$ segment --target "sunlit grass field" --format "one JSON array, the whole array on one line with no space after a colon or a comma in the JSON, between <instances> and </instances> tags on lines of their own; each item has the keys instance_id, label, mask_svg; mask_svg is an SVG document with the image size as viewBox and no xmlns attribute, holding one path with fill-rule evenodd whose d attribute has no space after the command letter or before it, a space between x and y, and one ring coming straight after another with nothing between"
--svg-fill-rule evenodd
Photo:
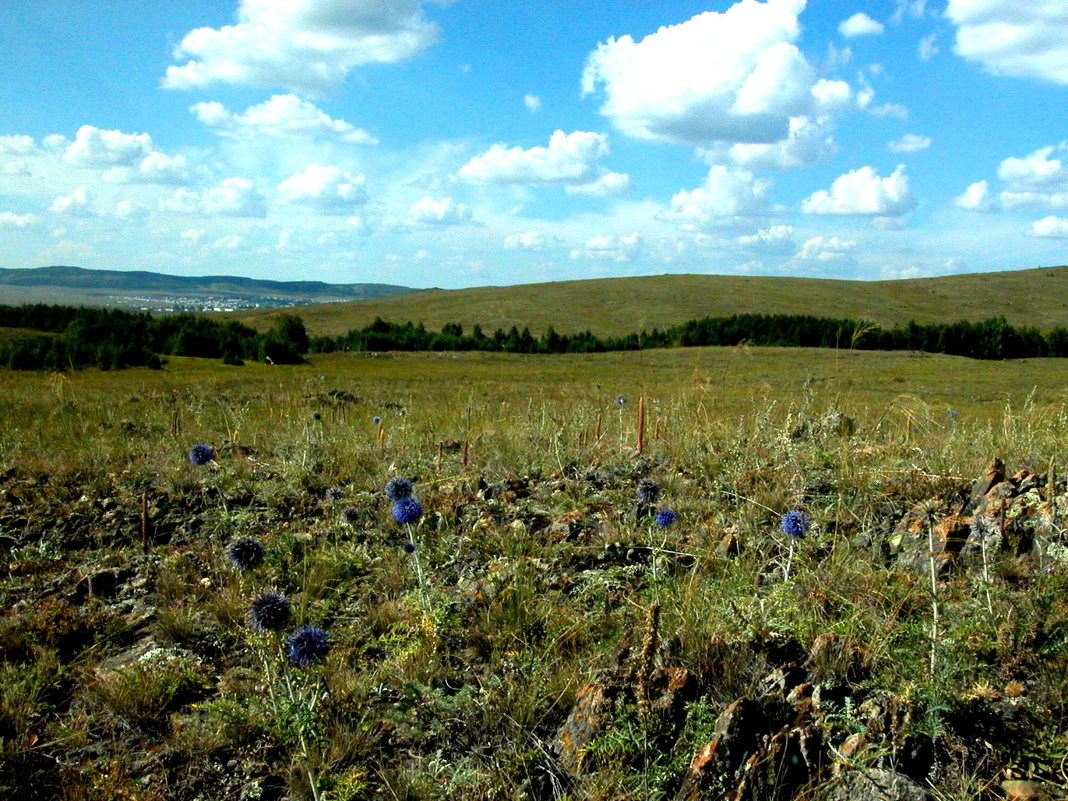
<instances>
[{"instance_id":1,"label":"sunlit grass field","mask_svg":"<svg viewBox=\"0 0 1068 801\"><path fill-rule=\"evenodd\" d=\"M847 798L866 777L900 776L933 801L1005 798L1004 780L1063 793L1068 745L1068 477L1068 361L988 362L926 354L738 347L554 356L471 353L331 354L291 367L174 358L160 371L0 373L0 604L0 797L84 799L683 799L722 798L748 781L747 799ZM249 628L249 603L267 589L291 599L294 619L328 632L331 649L320 665L294 668L274 635ZM411 525L395 521L382 488L396 475L411 479L424 513ZM744 744L748 768L733 759L726 737L748 707L771 729ZM264 563L241 571L227 557L229 543L244 536L263 543ZM634 493L644 478L661 488L653 506L676 511L676 523L660 527ZM996 458L1004 465L999 508L972 488ZM978 554L959 538L979 517L998 529ZM794 541L779 528L783 512L797 509L812 522L806 537ZM198 467L186 456L195 442L212 445L216 459ZM694 760L717 737L721 761Z\"/></svg>"}]
</instances>

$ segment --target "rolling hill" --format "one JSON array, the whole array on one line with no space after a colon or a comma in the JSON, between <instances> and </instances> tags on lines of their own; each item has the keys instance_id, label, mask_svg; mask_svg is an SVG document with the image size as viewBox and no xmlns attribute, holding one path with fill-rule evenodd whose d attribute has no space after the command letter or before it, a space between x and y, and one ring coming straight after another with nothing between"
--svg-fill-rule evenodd
<instances>
[{"instance_id":1,"label":"rolling hill","mask_svg":"<svg viewBox=\"0 0 1068 801\"><path fill-rule=\"evenodd\" d=\"M377 298L410 291L407 287L383 284L334 284L315 281L278 281L229 276L178 276L146 271L97 270L70 266L50 266L31 269L0 269L0 303L17 304L41 302L46 303L127 307L148 304L149 308L192 307L225 303L234 306L274 306Z\"/></svg>"},{"instance_id":2,"label":"rolling hill","mask_svg":"<svg viewBox=\"0 0 1068 801\"><path fill-rule=\"evenodd\" d=\"M754 276L674 275L586 280L455 290L420 290L374 299L293 308L313 335L336 335L368 324L378 317L394 322L422 322L433 331L450 322L461 323L468 331L476 322L486 331L526 326L537 335L552 325L561 334L589 330L599 335L617 335L676 324L695 318L746 313L780 313L865 319L887 327L914 321L921 323L985 319L1001 315L1014 325L1035 327L1045 331L1057 326L1068 326L1068 266L873 282L844 280ZM234 313L246 323L265 330L274 311L256 310Z\"/></svg>"}]
</instances>

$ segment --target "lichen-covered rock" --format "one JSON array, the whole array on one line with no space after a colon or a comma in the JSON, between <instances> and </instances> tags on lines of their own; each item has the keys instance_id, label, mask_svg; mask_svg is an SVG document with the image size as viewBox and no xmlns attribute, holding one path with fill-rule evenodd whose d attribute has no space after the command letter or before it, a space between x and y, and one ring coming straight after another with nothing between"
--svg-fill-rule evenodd
<instances>
[{"instance_id":1,"label":"lichen-covered rock","mask_svg":"<svg viewBox=\"0 0 1068 801\"><path fill-rule=\"evenodd\" d=\"M825 798L829 801L887 801L891 798L895 801L929 801L929 797L922 787L907 777L895 772L876 769L846 771L834 778L826 789Z\"/></svg>"},{"instance_id":2,"label":"lichen-covered rock","mask_svg":"<svg viewBox=\"0 0 1068 801\"><path fill-rule=\"evenodd\" d=\"M558 731L553 745L555 753L560 764L571 776L578 777L582 772L582 764L586 749L595 738L599 736L610 721L618 694L618 688L606 683L592 683L580 688L570 714Z\"/></svg>"}]
</instances>

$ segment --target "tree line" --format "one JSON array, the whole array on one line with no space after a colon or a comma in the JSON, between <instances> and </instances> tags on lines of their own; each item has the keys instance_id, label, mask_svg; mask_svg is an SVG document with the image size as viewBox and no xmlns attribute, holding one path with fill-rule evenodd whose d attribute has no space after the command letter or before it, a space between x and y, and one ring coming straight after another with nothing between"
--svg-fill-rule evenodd
<instances>
[{"instance_id":1,"label":"tree line","mask_svg":"<svg viewBox=\"0 0 1068 801\"><path fill-rule=\"evenodd\" d=\"M289 313L278 314L265 334L241 323L188 314L162 315L116 310L34 304L0 309L0 345L0 365L8 368L61 370L92 366L110 370L134 366L161 367L163 356L178 355L221 359L225 364L240 365L247 359L282 364L302 363L304 354L346 351L453 351L472 350L535 354L582 353L660 348L740 345L922 351L987 359L1010 359L1036 357L1068 357L1068 329L1060 327L1044 333L1033 327L1012 326L1002 316L978 322L915 323L889 328L849 319L785 314L742 314L691 320L674 326L614 336L599 336L589 331L561 334L551 327L538 336L516 326L487 333L477 324L467 333L460 323L448 323L436 332L419 323L393 323L380 319L336 337L309 337L300 316Z\"/></svg>"},{"instance_id":2,"label":"tree line","mask_svg":"<svg viewBox=\"0 0 1068 801\"><path fill-rule=\"evenodd\" d=\"M701 346L735 346L743 343L758 346L809 347L878 350L912 350L988 359L1008 359L1068 355L1068 329L1058 328L1044 334L1036 328L1011 326L1002 316L979 322L962 321L926 324L911 322L904 326L885 329L863 321L805 315L773 314L739 314L726 317L709 317L687 321L665 329L655 328L621 336L597 336L588 330L573 334L557 333L552 326L539 336L513 325L507 332L500 328L487 335L478 324L467 334L459 323L446 324L439 332L428 330L422 323L393 323L377 318L372 324L336 337L312 337L311 352L357 351L478 350L534 354L577 353Z\"/></svg>"},{"instance_id":3,"label":"tree line","mask_svg":"<svg viewBox=\"0 0 1068 801\"><path fill-rule=\"evenodd\" d=\"M268 361L280 364L300 363L309 348L309 340L301 318L291 314L279 315L268 332L262 333L236 321L220 321L191 314L179 314L154 317L146 313L119 310L35 304L13 307L0 306L0 328L17 329L0 335L0 365L13 369L63 370L94 366L107 370L138 366L157 368L162 366L161 357L173 355L222 359L225 364L240 365L246 360Z\"/></svg>"}]
</instances>

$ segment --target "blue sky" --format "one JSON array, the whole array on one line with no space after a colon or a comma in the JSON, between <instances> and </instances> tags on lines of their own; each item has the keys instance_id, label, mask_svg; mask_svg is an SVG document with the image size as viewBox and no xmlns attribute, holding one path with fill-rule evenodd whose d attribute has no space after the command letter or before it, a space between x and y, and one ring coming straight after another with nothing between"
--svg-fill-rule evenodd
<instances>
[{"instance_id":1,"label":"blue sky","mask_svg":"<svg viewBox=\"0 0 1068 801\"><path fill-rule=\"evenodd\" d=\"M0 7L0 267L65 265L187 274L454 287L661 273L755 274L877 279L1068 264L1068 4L1061 0L741 0L735 3L674 0L438 0L164 0L6 1Z\"/></svg>"}]
</instances>

